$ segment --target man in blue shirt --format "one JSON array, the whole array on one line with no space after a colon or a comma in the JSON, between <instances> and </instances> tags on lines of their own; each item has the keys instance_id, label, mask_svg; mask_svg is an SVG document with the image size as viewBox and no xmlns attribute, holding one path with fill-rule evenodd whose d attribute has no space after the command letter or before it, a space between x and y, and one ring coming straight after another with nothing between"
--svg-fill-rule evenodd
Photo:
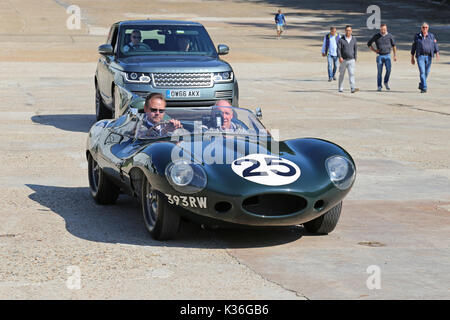
<instances>
[{"instance_id":1,"label":"man in blue shirt","mask_svg":"<svg viewBox=\"0 0 450 320\"><path fill-rule=\"evenodd\" d=\"M277 39L281 39L281 35L284 30L284 27L286 24L285 16L281 13L281 9L279 9L277 14L275 14L275 19L277 34Z\"/></svg>"},{"instance_id":2,"label":"man in blue shirt","mask_svg":"<svg viewBox=\"0 0 450 320\"><path fill-rule=\"evenodd\" d=\"M322 56L327 57L328 81L336 80L335 74L337 69L338 64L337 47L338 42L340 37L338 33L336 33L336 27L331 27L329 32L324 38L322 49Z\"/></svg>"},{"instance_id":3,"label":"man in blue shirt","mask_svg":"<svg viewBox=\"0 0 450 320\"><path fill-rule=\"evenodd\" d=\"M431 68L432 59L435 54L437 59L439 62L439 50L436 38L433 34L428 32L429 30L429 26L427 23L423 23L421 27L421 33L416 34L412 45L411 54L411 64L415 65L415 59L416 57L420 75L420 79L419 88L422 94L427 92L427 78Z\"/></svg>"}]
</instances>

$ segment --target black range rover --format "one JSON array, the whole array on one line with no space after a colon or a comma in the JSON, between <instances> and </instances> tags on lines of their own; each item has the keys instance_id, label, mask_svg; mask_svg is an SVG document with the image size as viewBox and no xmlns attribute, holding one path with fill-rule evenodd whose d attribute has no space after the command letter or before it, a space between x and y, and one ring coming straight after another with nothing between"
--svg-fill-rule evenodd
<instances>
[{"instance_id":1,"label":"black range rover","mask_svg":"<svg viewBox=\"0 0 450 320\"><path fill-rule=\"evenodd\" d=\"M106 118L113 118L122 114L121 103L121 94L124 90L138 96L144 97L150 93L157 92L162 93L166 98L168 106L209 106L222 99L229 100L233 106L238 106L238 84L232 69L228 63L220 59L219 55L228 54L229 48L225 45L218 45L217 51L204 26L196 22L175 21L138 20L118 22L112 25L106 43L99 47L100 55L95 76L96 104L96 116L98 120Z\"/></svg>"}]
</instances>

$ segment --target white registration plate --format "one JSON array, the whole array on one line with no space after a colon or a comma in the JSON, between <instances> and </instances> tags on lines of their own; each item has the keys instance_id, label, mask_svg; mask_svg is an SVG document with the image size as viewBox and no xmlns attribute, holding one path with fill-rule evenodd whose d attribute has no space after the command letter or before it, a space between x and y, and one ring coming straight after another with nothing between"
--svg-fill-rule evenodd
<instances>
[{"instance_id":1,"label":"white registration plate","mask_svg":"<svg viewBox=\"0 0 450 320\"><path fill-rule=\"evenodd\" d=\"M166 98L196 98L200 97L200 91L198 90L167 90L166 93Z\"/></svg>"}]
</instances>

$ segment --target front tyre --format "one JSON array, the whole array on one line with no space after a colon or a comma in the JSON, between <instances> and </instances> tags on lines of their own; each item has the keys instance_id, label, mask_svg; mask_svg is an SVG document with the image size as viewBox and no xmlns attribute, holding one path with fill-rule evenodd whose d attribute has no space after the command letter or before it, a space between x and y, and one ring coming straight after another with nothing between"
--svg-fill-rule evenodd
<instances>
[{"instance_id":1,"label":"front tyre","mask_svg":"<svg viewBox=\"0 0 450 320\"><path fill-rule=\"evenodd\" d=\"M90 190L91 194L95 201L99 204L105 205L110 204L114 204L118 197L120 192L120 188L115 185L104 173L102 169L99 166L97 162L93 159L92 155L89 155L88 160L88 173Z\"/></svg>"},{"instance_id":2,"label":"front tyre","mask_svg":"<svg viewBox=\"0 0 450 320\"><path fill-rule=\"evenodd\" d=\"M147 229L153 238L157 240L165 240L172 239L178 231L180 223L180 217L169 205L164 197L160 193L153 189L146 177L144 176L142 185L141 200L144 222Z\"/></svg>"},{"instance_id":3,"label":"front tyre","mask_svg":"<svg viewBox=\"0 0 450 320\"><path fill-rule=\"evenodd\" d=\"M342 207L342 200L334 207L321 216L313 220L303 224L307 231L318 234L328 234L334 230L338 222L341 213Z\"/></svg>"}]
</instances>

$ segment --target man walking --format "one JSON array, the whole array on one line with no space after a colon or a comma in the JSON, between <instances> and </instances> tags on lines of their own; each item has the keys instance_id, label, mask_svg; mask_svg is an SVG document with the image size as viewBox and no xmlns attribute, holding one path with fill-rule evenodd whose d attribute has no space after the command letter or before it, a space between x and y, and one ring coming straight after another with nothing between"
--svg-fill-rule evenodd
<instances>
[{"instance_id":1,"label":"man walking","mask_svg":"<svg viewBox=\"0 0 450 320\"><path fill-rule=\"evenodd\" d=\"M427 23L423 23L421 27L421 33L416 34L412 45L411 54L411 64L415 65L415 57L416 57L419 70L420 74L420 79L419 88L422 94L427 92L427 78L431 68L432 60L434 54L439 62L439 50L436 38L433 34L428 32L429 30L429 26Z\"/></svg>"},{"instance_id":2,"label":"man walking","mask_svg":"<svg viewBox=\"0 0 450 320\"><path fill-rule=\"evenodd\" d=\"M354 76L355 64L357 57L357 42L356 38L352 36L352 27L348 25L345 28L345 35L340 38L338 42L337 54L339 59L340 64L339 69L340 74L339 77L339 92L343 92L343 87L342 87L345 71L348 70L351 93L359 92L359 88L355 88L355 78Z\"/></svg>"},{"instance_id":3,"label":"man walking","mask_svg":"<svg viewBox=\"0 0 450 320\"><path fill-rule=\"evenodd\" d=\"M336 27L331 27L329 32L324 38L322 49L322 56L327 56L328 80L330 83L332 80L336 80L335 74L337 69L338 64L337 49L339 38L339 34L336 33Z\"/></svg>"},{"instance_id":4,"label":"man walking","mask_svg":"<svg viewBox=\"0 0 450 320\"><path fill-rule=\"evenodd\" d=\"M285 16L281 13L281 9L279 9L277 14L275 14L275 19L277 34L277 39L281 39L281 35L284 30L284 28L286 24Z\"/></svg>"},{"instance_id":5,"label":"man walking","mask_svg":"<svg viewBox=\"0 0 450 320\"><path fill-rule=\"evenodd\" d=\"M390 90L389 83L388 85L391 71L391 59L390 52L392 47L394 55L394 61L396 61L396 48L394 40L391 34L387 30L387 24L381 24L380 28L380 32L376 34L369 40L367 44L371 51L375 52L377 55L376 61L377 65L377 90L380 91L382 90L382 77L383 65L385 65L386 71L384 79L384 85L386 90ZM372 45L375 42L377 49L374 49Z\"/></svg>"}]
</instances>

